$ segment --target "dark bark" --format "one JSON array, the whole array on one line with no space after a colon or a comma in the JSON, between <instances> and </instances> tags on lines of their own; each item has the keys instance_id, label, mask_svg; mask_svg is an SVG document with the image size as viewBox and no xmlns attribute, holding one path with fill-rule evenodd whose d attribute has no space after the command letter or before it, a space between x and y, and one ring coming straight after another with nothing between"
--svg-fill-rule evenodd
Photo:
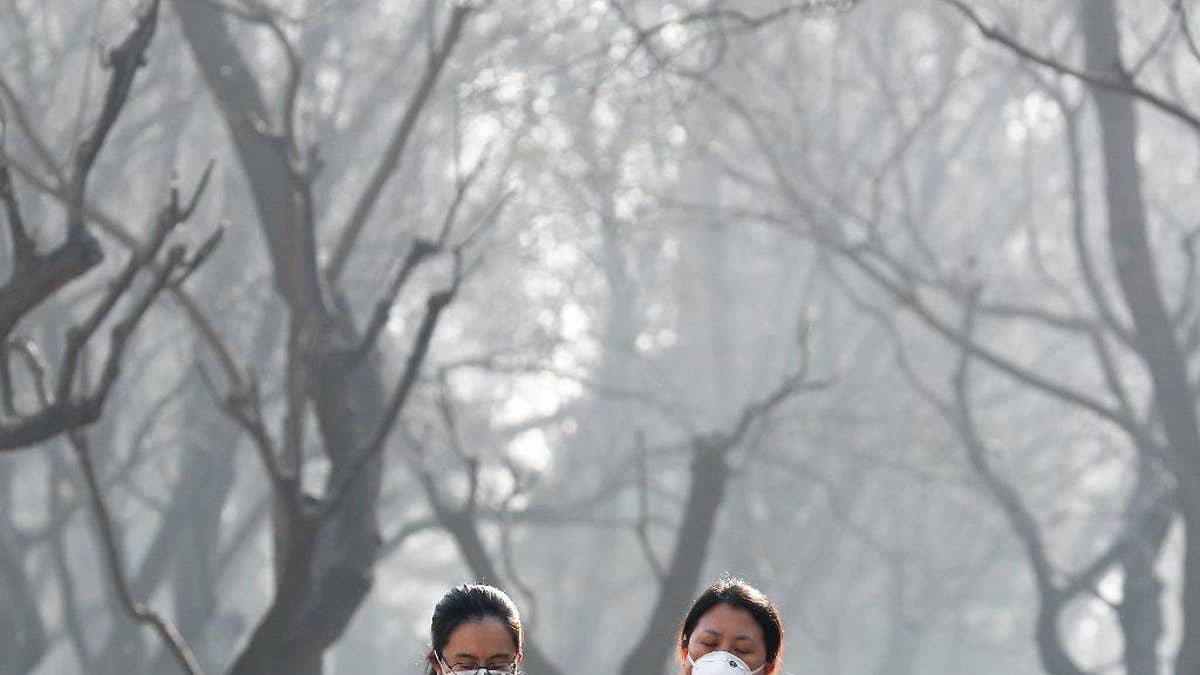
<instances>
[{"instance_id":1,"label":"dark bark","mask_svg":"<svg viewBox=\"0 0 1200 675\"><path fill-rule=\"evenodd\" d=\"M1116 609L1124 638L1124 661L1127 675L1159 675L1159 644L1163 636L1162 597L1164 585L1158 574L1158 563L1174 517L1174 509L1159 499L1166 488L1165 478L1149 454L1144 454L1139 464L1138 479L1125 520L1131 536L1120 563L1124 572L1122 600Z\"/></svg>"},{"instance_id":2,"label":"dark bark","mask_svg":"<svg viewBox=\"0 0 1200 675\"><path fill-rule=\"evenodd\" d=\"M52 404L34 413L11 420L0 421L0 451L22 449L51 438L67 430L75 429L87 426L99 419L103 409L103 401L92 397L79 399Z\"/></svg>"},{"instance_id":3,"label":"dark bark","mask_svg":"<svg viewBox=\"0 0 1200 675\"><path fill-rule=\"evenodd\" d=\"M21 318L39 306L69 283L85 274L103 260L103 255L97 241L91 237L66 241L52 251L42 254L35 253L21 265L14 266L13 275L0 290L0 337L7 338Z\"/></svg>"},{"instance_id":4,"label":"dark bark","mask_svg":"<svg viewBox=\"0 0 1200 675\"><path fill-rule=\"evenodd\" d=\"M334 353L338 344L353 344L356 336L349 316L331 309L317 270L308 187L288 157L285 143L265 132L265 108L257 84L229 35L219 12L206 3L176 2L176 8L198 64L220 104L250 188L274 268L277 289L289 307L293 320L311 334L311 351L294 354L302 367L321 374L313 391L301 392L312 396L324 448L332 466L331 479L340 478L348 469L346 463L364 443L380 417L382 386L371 358L350 369L324 368L319 355ZM323 652L339 637L369 589L379 540L375 507L379 491L381 460L376 456L352 482L348 495L328 517L323 517L296 492L278 496L286 503L276 524L282 548L276 553L280 573L273 602L229 672L262 675L277 673L304 675L321 673Z\"/></svg>"},{"instance_id":5,"label":"dark bark","mask_svg":"<svg viewBox=\"0 0 1200 675\"><path fill-rule=\"evenodd\" d=\"M715 524L729 481L730 469L726 461L728 442L720 439L697 439L694 443L694 453L690 471L688 493L683 510L684 518L677 532L670 560L667 565L665 579L641 637L625 658L621 667L621 675L644 675L648 672L657 672L674 652L673 647L679 624L701 583L704 565L715 529Z\"/></svg>"},{"instance_id":6,"label":"dark bark","mask_svg":"<svg viewBox=\"0 0 1200 675\"><path fill-rule=\"evenodd\" d=\"M277 291L288 300L309 297L318 302L323 295L315 286L317 275L311 241L293 240L301 235L295 218L296 178L284 140L269 130L280 126L272 120L258 83L237 45L228 32L221 12L206 2L181 2L176 0L173 4L182 24L182 29L207 85L219 104L245 176L272 262Z\"/></svg>"},{"instance_id":7,"label":"dark bark","mask_svg":"<svg viewBox=\"0 0 1200 675\"><path fill-rule=\"evenodd\" d=\"M208 3L176 0L174 5L194 57L220 107L247 179L273 265L277 289L288 307L292 332L289 347L289 421L281 465L287 473L277 485L276 531L278 575L274 599L229 672L241 675L315 675L322 672L322 654L339 638L369 590L381 540L376 512L383 471L382 448L420 369L441 312L453 297L453 290L430 297L426 319L416 339L397 388L387 394L381 378L381 359L374 344L366 344L337 288L328 288L318 268L310 177L293 152L294 140L270 129L290 129L287 106L280 120L272 120L259 83L232 37L219 9ZM332 467L322 500L300 494L297 476L302 415L310 404L315 415L322 448ZM455 11L455 21L466 15Z\"/></svg>"},{"instance_id":8,"label":"dark bark","mask_svg":"<svg viewBox=\"0 0 1200 675\"><path fill-rule=\"evenodd\" d=\"M66 346L52 396L43 395L38 410L18 413L13 404L9 354L0 359L0 385L6 414L0 420L0 451L22 449L62 433L86 427L100 418L108 394L120 374L124 350L130 337L159 293L169 287L177 287L207 257L219 240L219 230L189 259L183 246L164 247L165 241L174 228L190 217L210 175L211 163L190 201L181 205L178 190L173 187L169 204L159 212L150 240L136 250L82 323L66 331ZM151 0L126 39L106 54L110 75L101 110L91 132L80 142L64 199L67 210L67 235L62 244L46 253L38 252L35 242L29 237L13 187L7 160L0 160L0 200L3 200L13 246L13 273L0 290L0 343L5 343L20 320L72 281L100 263L103 253L84 220L86 186L96 160L127 101L137 72L146 61L146 53L157 26L159 0ZM102 368L100 379L90 392L76 391L83 352L122 299L131 294L134 280L148 269L154 277L150 287L132 302L132 307L112 325L110 347ZM39 376L46 377L45 368L38 364Z\"/></svg>"},{"instance_id":9,"label":"dark bark","mask_svg":"<svg viewBox=\"0 0 1200 675\"><path fill-rule=\"evenodd\" d=\"M1150 375L1162 429L1172 451L1173 467L1180 488L1186 541L1182 606L1184 623L1181 647L1175 665L1177 675L1193 675L1200 672L1200 426L1197 421L1196 395L1187 379L1186 361L1176 338L1173 324L1156 274L1158 267L1149 239L1141 171L1137 155L1138 122L1133 98L1117 89L1092 85L1088 85L1096 109L1101 132L1110 254L1125 304L1133 320L1136 348ZM1080 11L1088 71L1119 82L1133 82L1122 64L1116 8L1111 0L1080 0Z\"/></svg>"},{"instance_id":10,"label":"dark bark","mask_svg":"<svg viewBox=\"0 0 1200 675\"><path fill-rule=\"evenodd\" d=\"M1042 594L1039 597L1039 605L1035 628L1035 642L1038 648L1038 655L1044 669L1053 675L1090 675L1076 664L1064 645L1058 622L1064 605L1059 598Z\"/></svg>"}]
</instances>

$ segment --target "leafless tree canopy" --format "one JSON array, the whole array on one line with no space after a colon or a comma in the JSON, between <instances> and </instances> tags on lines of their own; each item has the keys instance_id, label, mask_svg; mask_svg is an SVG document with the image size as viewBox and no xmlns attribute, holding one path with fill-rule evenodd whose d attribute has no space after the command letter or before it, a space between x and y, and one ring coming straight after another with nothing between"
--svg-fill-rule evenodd
<instances>
[{"instance_id":1,"label":"leafless tree canopy","mask_svg":"<svg viewBox=\"0 0 1200 675\"><path fill-rule=\"evenodd\" d=\"M748 579L779 605L787 629L782 674L1193 675L1200 672L1200 222L1200 17L1190 0L673 0L0 0L0 673L311 675L423 671L431 607L448 587L477 579L503 587L520 605L527 633L524 673L677 673L679 624L697 592L724 574Z\"/></svg>"}]
</instances>

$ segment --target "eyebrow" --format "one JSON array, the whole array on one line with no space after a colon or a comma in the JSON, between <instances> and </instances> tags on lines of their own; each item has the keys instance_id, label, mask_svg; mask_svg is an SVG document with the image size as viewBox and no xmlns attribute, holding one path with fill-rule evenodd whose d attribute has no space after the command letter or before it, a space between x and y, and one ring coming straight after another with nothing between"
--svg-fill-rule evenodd
<instances>
[{"instance_id":1,"label":"eyebrow","mask_svg":"<svg viewBox=\"0 0 1200 675\"><path fill-rule=\"evenodd\" d=\"M497 653L482 659L471 653L461 652L453 655L453 658L464 658L488 661L499 658L508 658L514 656L509 652L503 652Z\"/></svg>"},{"instance_id":2,"label":"eyebrow","mask_svg":"<svg viewBox=\"0 0 1200 675\"><path fill-rule=\"evenodd\" d=\"M715 636L719 637L722 636L722 633L713 629L705 629L701 631L702 634ZM734 637L735 640L753 640L754 636L750 634L742 634Z\"/></svg>"}]
</instances>

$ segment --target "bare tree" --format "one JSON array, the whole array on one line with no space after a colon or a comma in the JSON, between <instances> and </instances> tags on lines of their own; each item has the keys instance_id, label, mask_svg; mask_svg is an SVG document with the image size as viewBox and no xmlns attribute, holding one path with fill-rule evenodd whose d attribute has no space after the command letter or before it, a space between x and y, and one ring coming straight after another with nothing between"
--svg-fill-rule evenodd
<instances>
[{"instance_id":1,"label":"bare tree","mask_svg":"<svg viewBox=\"0 0 1200 675\"><path fill-rule=\"evenodd\" d=\"M160 292L169 287L178 287L216 242L215 238L199 250L200 255L189 258L182 247L173 247L160 259L162 248L172 230L191 216L207 179L202 180L194 196L184 203L175 187L168 207L159 215L153 236L141 246L83 322L68 333L65 354L56 374L40 372L38 364L24 359L37 386L46 386L45 405L22 411L13 384L14 357L23 350L36 355L38 345L13 338L19 322L70 282L81 277L104 260L100 244L87 225L83 211L89 177L104 143L127 101L134 76L142 64L157 21L158 3L153 1L128 38L108 54L112 76L93 131L80 144L73 161L73 168L62 186L69 194L64 241L47 250L31 233L49 228L33 228L25 222L7 158L0 158L0 197L4 204L12 255L12 271L0 294L0 337L6 346L0 356L0 389L6 418L0 426L0 450L16 450L95 422L120 372L123 353L133 331ZM111 344L98 380L90 390L80 391L82 353L131 288L136 277L144 270L151 270L153 281L112 329ZM6 84L4 88L7 103L3 130L7 131L14 118L16 127L36 139L31 124ZM53 384L43 379L54 375Z\"/></svg>"},{"instance_id":2,"label":"bare tree","mask_svg":"<svg viewBox=\"0 0 1200 675\"><path fill-rule=\"evenodd\" d=\"M49 248L40 240L51 228L41 223L28 223L19 199L7 148L0 152L0 194L9 231L11 273L0 293L0 397L3 402L3 419L0 423L0 450L15 451L66 435L72 439L97 521L99 540L104 546L110 580L130 617L155 629L187 673L201 672L173 625L133 597L121 562L120 541L109 514L85 438L85 428L99 420L123 367L128 343L158 296L166 289L177 289L217 245L220 229L191 255L182 243L163 250L174 229L190 218L207 183L210 165L192 196L184 202L176 184L170 187L169 203L159 212L148 240L138 244L121 271L109 283L79 323L65 333L61 360L55 373L36 340L16 333L36 310L62 294L63 289L100 265L105 252L85 217L88 185L99 155L127 104L136 74L143 65L158 22L159 3L152 0L138 18L134 28L122 42L107 53L106 66L111 72L93 128L76 148L69 173L58 173L58 188L65 197L66 217L63 242ZM6 80L0 79L0 143L13 125L45 159L49 157L35 126ZM23 671L32 669L46 649L38 611L22 604L22 593L13 600L32 621L24 635L16 631L15 666ZM103 326L111 324L111 340L98 376L88 366L87 352ZM21 577L22 562L7 557L19 549L15 540L6 548L7 570L13 589L27 583ZM144 289L132 290L139 277L150 278ZM13 374L18 367L26 374L20 380ZM16 381L27 385L18 392Z\"/></svg>"},{"instance_id":3,"label":"bare tree","mask_svg":"<svg viewBox=\"0 0 1200 675\"><path fill-rule=\"evenodd\" d=\"M462 249L473 235L450 240L468 182L463 183L439 230L430 238L416 234L362 325L356 325L347 291L342 285L343 273L396 167L473 10L467 5L454 6L445 16L445 27L430 51L422 77L347 222L338 229L332 257L324 265L318 251L319 206L314 200L314 179L319 168L315 145L303 148L296 122L304 60L281 23L287 19L253 2L240 7L203 2L175 2L174 6L195 59L218 104L247 180L273 267L275 288L287 309L285 409L278 436L269 432L255 380L233 381L224 405L254 439L272 488L276 575L274 600L229 672L236 673L320 673L324 651L338 639L368 591L381 539L376 511L388 438L415 385L442 313L454 299L463 273ZM391 308L416 268L444 253L453 260L449 285L429 295L398 380L389 386L382 378L379 344ZM271 33L284 54L289 74L278 109L270 105L267 92L225 23L230 16ZM305 434L311 410L320 438L321 452L332 468L318 497L303 485Z\"/></svg>"},{"instance_id":4,"label":"bare tree","mask_svg":"<svg viewBox=\"0 0 1200 675\"><path fill-rule=\"evenodd\" d=\"M1075 125L1066 133L1073 222L1068 222L1074 255L1070 277L1031 261L1046 289L1025 304L988 283L979 260L959 251L953 229L935 230L938 211L971 212L944 194L947 166L961 157L976 128L968 124L959 136L942 139L936 124L947 101L955 100L958 73L945 68L945 88L922 101L895 100L896 141L865 169L853 166L831 178L807 160L823 150L820 141L789 138L786 116L766 112L708 74L694 74L711 95L742 121L747 140L758 147L760 162L752 166L717 155L729 181L756 193L772 193L772 203L730 216L774 224L808 239L856 274L847 292L878 293L905 309L916 323L965 353L969 359L1026 391L1107 422L1123 438L1138 478L1109 542L1074 574L1061 573L1044 543L1041 520L1026 511L1020 493L988 467L989 451L974 433L965 376L958 377L948 417L962 435L972 466L1003 511L1026 548L1043 603L1036 634L1044 665L1050 672L1086 673L1062 636L1061 611L1066 604L1093 593L1100 576L1119 568L1129 583L1114 614L1126 637L1125 663L1130 672L1156 672L1162 620L1156 608L1163 588L1154 571L1175 505L1182 506L1187 531L1189 458L1196 448L1195 395L1187 375L1188 313L1172 309L1160 276L1163 257L1149 233L1141 169L1135 150L1139 133L1135 104L1158 111L1191 132L1196 118L1184 105L1138 82L1135 75L1164 51L1161 42L1150 42L1136 64L1122 65L1119 22L1110 2L1083 2L1074 7L1088 61L1082 66L1034 49L984 19L965 2L948 2L1016 57L1037 87L1046 87L1045 75L1083 82L1098 114L1107 203L1107 260L1093 260L1087 233L1086 182ZM1025 354L993 337L997 327L1032 326L1078 343L1091 360L1083 374L1067 368L1048 370L1029 365ZM1195 670L1188 618L1176 673ZM988 331L969 332L948 314L953 308L987 322ZM1190 617L1193 598L1190 563L1185 563L1184 615ZM1071 125L1076 117L1067 98L1052 92ZM1191 43L1185 25L1171 48L1177 53ZM879 87L886 94L897 90L881 71ZM1110 298L1107 269L1121 294ZM927 136L931 139L917 156L912 146ZM1143 392L1135 382L1144 372L1150 389ZM1179 12L1171 11L1168 26L1178 25ZM1171 484L1179 486L1178 502L1173 500Z\"/></svg>"}]
</instances>

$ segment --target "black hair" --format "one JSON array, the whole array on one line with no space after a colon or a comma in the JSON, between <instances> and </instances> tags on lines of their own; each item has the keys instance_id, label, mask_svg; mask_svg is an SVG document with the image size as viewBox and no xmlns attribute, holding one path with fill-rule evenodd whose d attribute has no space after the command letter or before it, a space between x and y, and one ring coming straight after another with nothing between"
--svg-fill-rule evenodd
<instances>
[{"instance_id":1,"label":"black hair","mask_svg":"<svg viewBox=\"0 0 1200 675\"><path fill-rule=\"evenodd\" d=\"M693 603L683 622L679 636L679 647L687 649L692 634L703 615L716 606L723 604L747 611L761 628L766 650L766 663L772 663L783 650L783 627L777 608L762 592L741 579L726 577L709 586Z\"/></svg>"},{"instance_id":2,"label":"black hair","mask_svg":"<svg viewBox=\"0 0 1200 675\"><path fill-rule=\"evenodd\" d=\"M427 655L427 674L436 673L433 666L437 656L442 656L442 652L454 631L465 622L496 618L503 624L511 636L518 654L523 649L523 633L519 612L512 600L500 589L484 584L464 584L450 589L435 606L431 622L430 635L430 650Z\"/></svg>"}]
</instances>

